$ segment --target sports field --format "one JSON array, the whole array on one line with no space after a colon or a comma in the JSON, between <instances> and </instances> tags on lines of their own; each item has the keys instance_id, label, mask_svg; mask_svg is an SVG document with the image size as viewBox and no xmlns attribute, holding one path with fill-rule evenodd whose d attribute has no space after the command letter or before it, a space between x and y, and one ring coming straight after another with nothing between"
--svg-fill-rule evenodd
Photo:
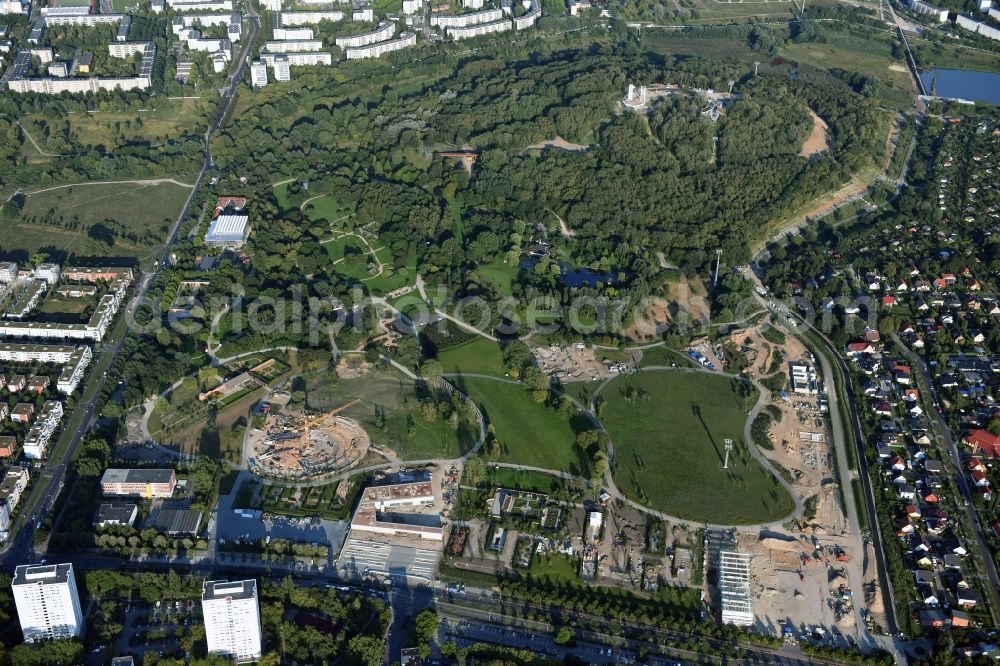
<instances>
[{"instance_id":1,"label":"sports field","mask_svg":"<svg viewBox=\"0 0 1000 666\"><path fill-rule=\"evenodd\" d=\"M453 381L462 390L479 406L488 422L492 425L501 448L500 460L544 469L565 471L580 476L589 477L589 463L582 451L575 443L575 434L569 418L554 409L535 403L530 395L522 386L480 378L466 378Z\"/></svg>"},{"instance_id":2,"label":"sports field","mask_svg":"<svg viewBox=\"0 0 1000 666\"><path fill-rule=\"evenodd\" d=\"M599 395L606 401L599 415L614 444L614 458L612 469L617 486L630 497L650 507L681 518L718 524L748 524L779 520L790 514L794 507L793 500L775 478L749 454L743 433L748 408L756 398L756 389L741 389L742 384L735 379L703 372L670 370L645 372L619 378L606 385ZM735 445L730 456L728 471L723 468L725 439L732 439Z\"/></svg>"},{"instance_id":3,"label":"sports field","mask_svg":"<svg viewBox=\"0 0 1000 666\"><path fill-rule=\"evenodd\" d=\"M96 185L75 185L29 193L19 214L0 218L5 232L0 239L0 255L26 261L35 252L44 251L52 259L65 263L70 256L109 257L142 257L162 242L188 194L190 189L171 183L147 184L131 183Z\"/></svg>"},{"instance_id":4,"label":"sports field","mask_svg":"<svg viewBox=\"0 0 1000 666\"><path fill-rule=\"evenodd\" d=\"M421 404L434 399L447 403L452 410L456 406L447 392L438 392L432 396L425 388L392 369L372 371L358 378L343 379L325 370L305 377L306 404L312 410L322 411L341 409L339 414L356 420L364 426L374 444L389 449L403 460L414 460L441 457L453 458L462 455L474 445L478 435L478 427L473 420L459 418L457 429L437 412L431 420L425 416Z\"/></svg>"}]
</instances>

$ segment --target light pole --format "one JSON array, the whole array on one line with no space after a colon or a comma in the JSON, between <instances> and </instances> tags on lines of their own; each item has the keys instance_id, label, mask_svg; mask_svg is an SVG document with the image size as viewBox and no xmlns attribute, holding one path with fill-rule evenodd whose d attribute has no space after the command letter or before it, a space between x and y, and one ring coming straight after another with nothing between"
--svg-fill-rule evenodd
<instances>
[{"instance_id":1,"label":"light pole","mask_svg":"<svg viewBox=\"0 0 1000 666\"><path fill-rule=\"evenodd\" d=\"M757 75L758 73L758 67L760 63L759 61L754 61L755 70L754 74L756 78Z\"/></svg>"},{"instance_id":2,"label":"light pole","mask_svg":"<svg viewBox=\"0 0 1000 666\"><path fill-rule=\"evenodd\" d=\"M728 438L724 440L725 450L726 452L724 464L724 469L728 469L728 460L730 452L733 449L734 443L732 439Z\"/></svg>"}]
</instances>

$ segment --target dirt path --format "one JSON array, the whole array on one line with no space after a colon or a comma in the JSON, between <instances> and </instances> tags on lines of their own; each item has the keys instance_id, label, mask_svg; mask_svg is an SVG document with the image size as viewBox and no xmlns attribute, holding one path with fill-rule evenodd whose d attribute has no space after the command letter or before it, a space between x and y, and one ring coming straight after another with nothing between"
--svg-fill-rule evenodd
<instances>
[{"instance_id":1,"label":"dirt path","mask_svg":"<svg viewBox=\"0 0 1000 666\"><path fill-rule=\"evenodd\" d=\"M158 178L156 179L122 180L112 181L99 181L69 184L51 187L24 193L28 196L61 189L82 186L110 185L123 184L135 184L144 186L157 185L167 183L187 188L192 188L193 184L184 183L172 178Z\"/></svg>"},{"instance_id":2,"label":"dirt path","mask_svg":"<svg viewBox=\"0 0 1000 666\"><path fill-rule=\"evenodd\" d=\"M539 149L554 148L567 151L576 152L582 152L590 149L593 146L580 144L572 143L557 135L554 139L543 141L528 146L521 152L534 149Z\"/></svg>"},{"instance_id":3,"label":"dirt path","mask_svg":"<svg viewBox=\"0 0 1000 666\"><path fill-rule=\"evenodd\" d=\"M546 209L556 218L559 224L561 233L565 238L571 238L575 236L576 232L568 227L564 220L554 211L550 209Z\"/></svg>"}]
</instances>

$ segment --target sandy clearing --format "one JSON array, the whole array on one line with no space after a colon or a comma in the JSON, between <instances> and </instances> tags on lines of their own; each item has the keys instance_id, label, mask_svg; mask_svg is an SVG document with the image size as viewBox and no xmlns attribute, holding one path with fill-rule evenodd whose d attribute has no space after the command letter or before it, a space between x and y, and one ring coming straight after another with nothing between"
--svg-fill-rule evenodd
<instances>
[{"instance_id":1,"label":"sandy clearing","mask_svg":"<svg viewBox=\"0 0 1000 666\"><path fill-rule=\"evenodd\" d=\"M813 128L809 136L804 143L799 156L808 157L823 152L829 149L829 145L826 134L828 127L826 123L814 112L810 109L810 113L813 119Z\"/></svg>"}]
</instances>

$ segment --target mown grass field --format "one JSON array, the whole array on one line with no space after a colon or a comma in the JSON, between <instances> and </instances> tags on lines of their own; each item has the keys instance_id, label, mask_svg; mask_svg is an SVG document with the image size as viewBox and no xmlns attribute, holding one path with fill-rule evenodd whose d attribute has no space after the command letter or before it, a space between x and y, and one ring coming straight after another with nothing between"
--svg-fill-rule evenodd
<instances>
[{"instance_id":1,"label":"mown grass field","mask_svg":"<svg viewBox=\"0 0 1000 666\"><path fill-rule=\"evenodd\" d=\"M535 403L530 395L522 386L480 378L466 378L453 381L458 388L466 393L480 408L488 422L492 425L502 448L501 461L516 463L539 468L569 472L575 475L589 476L589 463L575 443L575 433L569 418L554 409Z\"/></svg>"},{"instance_id":2,"label":"mown grass field","mask_svg":"<svg viewBox=\"0 0 1000 666\"><path fill-rule=\"evenodd\" d=\"M506 372L498 343L489 340L473 333L471 338L462 344L439 351L437 358L442 365L446 374L485 374L503 377Z\"/></svg>"},{"instance_id":3,"label":"mown grass field","mask_svg":"<svg viewBox=\"0 0 1000 666\"><path fill-rule=\"evenodd\" d=\"M29 194L18 216L5 216L0 219L4 232L0 239L0 256L26 261L34 252L44 251L53 259L64 262L73 255L92 256L95 251L101 252L97 256L142 258L163 241L189 192L188 188L168 183L152 185L126 183L102 185L76 185ZM90 235L100 229L97 225L107 228L120 228L122 232L114 235L112 245L93 243Z\"/></svg>"},{"instance_id":4,"label":"mown grass field","mask_svg":"<svg viewBox=\"0 0 1000 666\"><path fill-rule=\"evenodd\" d=\"M339 413L362 424L374 443L390 449L403 459L413 460L440 457L453 458L462 455L474 445L478 434L478 428L472 422L462 422L457 430L443 419L427 420L421 412L420 402L430 399L431 395L424 385L415 385L412 380L393 370L374 370L356 379L339 379L332 373L324 371L308 375L305 379L306 404L311 410L323 411L342 409ZM437 399L448 399L448 395L442 392L437 394Z\"/></svg>"},{"instance_id":5,"label":"mown grass field","mask_svg":"<svg viewBox=\"0 0 1000 666\"><path fill-rule=\"evenodd\" d=\"M600 395L607 402L598 414L614 443L615 456L612 469L617 486L630 497L650 507L682 518L718 524L749 524L783 519L794 509L793 500L775 478L750 455L742 435L747 411L757 395L739 395L739 381L726 377L702 372L652 371L619 378L606 385ZM727 470L723 470L724 442L728 438L735 442Z\"/></svg>"}]
</instances>

